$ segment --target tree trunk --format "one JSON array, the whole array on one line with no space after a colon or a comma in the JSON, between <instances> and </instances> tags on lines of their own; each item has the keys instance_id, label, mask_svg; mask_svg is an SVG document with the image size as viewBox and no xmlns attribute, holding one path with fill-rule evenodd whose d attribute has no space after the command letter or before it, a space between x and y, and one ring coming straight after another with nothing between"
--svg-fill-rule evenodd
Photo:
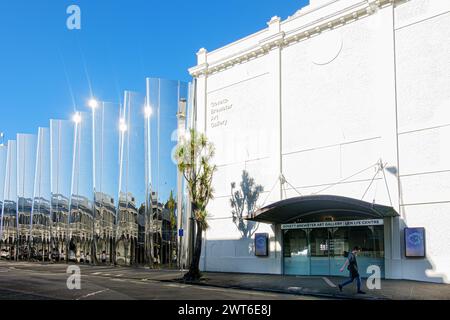
<instances>
[{"instance_id":1,"label":"tree trunk","mask_svg":"<svg viewBox=\"0 0 450 320\"><path fill-rule=\"evenodd\" d=\"M172 232L170 229L169 238L169 253L168 251L169 255L169 269L171 269L172 265L172 254L171 250L172 238Z\"/></svg>"},{"instance_id":2,"label":"tree trunk","mask_svg":"<svg viewBox=\"0 0 450 320\"><path fill-rule=\"evenodd\" d=\"M93 237L91 244L91 259L90 264L98 265L97 252L98 238L99 237L94 234Z\"/></svg>"},{"instance_id":3,"label":"tree trunk","mask_svg":"<svg viewBox=\"0 0 450 320\"><path fill-rule=\"evenodd\" d=\"M201 223L197 221L197 229L196 236L195 247L191 264L188 273L184 275L184 279L189 281L198 280L200 279L201 275L199 268L200 259L202 246L202 233L203 231Z\"/></svg>"},{"instance_id":4,"label":"tree trunk","mask_svg":"<svg viewBox=\"0 0 450 320\"><path fill-rule=\"evenodd\" d=\"M154 222L151 222L151 230L149 239L150 245L150 267L153 268L155 264L155 260L156 260L154 252L155 248L154 247L154 240L153 227L152 223Z\"/></svg>"}]
</instances>

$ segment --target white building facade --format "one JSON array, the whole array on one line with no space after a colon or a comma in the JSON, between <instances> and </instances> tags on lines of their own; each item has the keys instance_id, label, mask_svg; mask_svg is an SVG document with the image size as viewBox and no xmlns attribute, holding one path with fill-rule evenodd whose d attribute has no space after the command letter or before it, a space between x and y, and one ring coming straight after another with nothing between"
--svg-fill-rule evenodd
<instances>
[{"instance_id":1,"label":"white building facade","mask_svg":"<svg viewBox=\"0 0 450 320\"><path fill-rule=\"evenodd\" d=\"M416 0L404 1L382 0L311 0L310 4L282 22L277 16L270 19L267 28L212 52L201 49L197 54L199 64L189 70L196 83L195 127L204 132L216 148L215 162L218 167L213 183L216 197L208 206L210 228L204 234L201 268L208 271L239 272L303 275L339 275L345 252L357 245L363 249L360 259L363 277L369 265L378 265L384 278L450 283L450 117L450 0ZM408 243L415 238L425 246L423 253L413 258L407 251ZM268 236L267 256L255 248L255 236L263 242Z\"/></svg>"}]
</instances>

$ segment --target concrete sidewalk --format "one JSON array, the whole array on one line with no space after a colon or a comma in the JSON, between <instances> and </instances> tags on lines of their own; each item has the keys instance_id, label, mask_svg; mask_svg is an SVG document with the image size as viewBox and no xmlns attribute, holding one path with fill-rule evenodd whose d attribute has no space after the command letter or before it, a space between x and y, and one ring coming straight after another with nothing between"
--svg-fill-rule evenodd
<instances>
[{"instance_id":1,"label":"concrete sidewalk","mask_svg":"<svg viewBox=\"0 0 450 320\"><path fill-rule=\"evenodd\" d=\"M341 293L338 288L338 284L347 279L343 277L299 276L265 275L255 274L221 273L206 272L198 283L195 284L221 287L226 288L234 288L250 290L270 291L274 292L316 296L340 299L397 300L450 300L450 285L403 280L381 280L381 290L369 290L366 286L366 279L362 279L362 288L367 294L356 294L356 281L352 284L345 287Z\"/></svg>"}]
</instances>

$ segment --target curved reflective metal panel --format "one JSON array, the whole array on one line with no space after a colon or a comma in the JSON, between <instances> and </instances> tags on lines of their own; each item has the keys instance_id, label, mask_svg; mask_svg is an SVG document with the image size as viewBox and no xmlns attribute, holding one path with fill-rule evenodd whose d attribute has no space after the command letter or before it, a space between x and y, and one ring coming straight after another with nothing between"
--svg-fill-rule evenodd
<instances>
[{"instance_id":1,"label":"curved reflective metal panel","mask_svg":"<svg viewBox=\"0 0 450 320\"><path fill-rule=\"evenodd\" d=\"M69 255L72 259L74 254L77 262L91 262L91 248L94 230L93 217L93 160L92 117L89 113L80 112L75 122L74 135L74 148L72 170L72 179L70 203L70 213L69 224L70 234Z\"/></svg>"},{"instance_id":2,"label":"curved reflective metal panel","mask_svg":"<svg viewBox=\"0 0 450 320\"><path fill-rule=\"evenodd\" d=\"M38 260L44 260L50 251L51 250L50 245L52 221L51 220L51 199L50 148L50 132L49 128L38 128L36 160L36 169L34 183L34 192L32 208L32 224L31 235L32 239L31 256Z\"/></svg>"},{"instance_id":3,"label":"curved reflective metal panel","mask_svg":"<svg viewBox=\"0 0 450 320\"><path fill-rule=\"evenodd\" d=\"M186 101L188 90L187 83L176 81L153 78L147 78L147 90L146 101L147 111L147 123L150 130L150 150L151 168L150 179L152 213L147 221L147 235L150 239L147 246L151 247L154 262L169 265L176 263L177 249L176 220L177 174L177 167L173 156L177 143L177 114L181 100Z\"/></svg>"},{"instance_id":4,"label":"curved reflective metal panel","mask_svg":"<svg viewBox=\"0 0 450 320\"><path fill-rule=\"evenodd\" d=\"M91 104L91 112L77 114L73 121L61 120L50 120L50 128L39 128L38 136L19 134L16 141L9 141L7 147L0 147L0 210L1 216L0 233L1 245L15 258L19 257L46 260L50 257L57 261L94 262L127 264L142 263L174 265L178 260L176 228L177 219L188 235L187 224L176 211L183 211L183 194L182 184L177 191L177 170L173 155L177 142L177 113L186 117L187 84L176 81L148 78L145 97L137 93L125 92L124 103L121 107L110 103Z\"/></svg>"},{"instance_id":5,"label":"curved reflective metal panel","mask_svg":"<svg viewBox=\"0 0 450 320\"><path fill-rule=\"evenodd\" d=\"M94 176L95 206L94 248L95 256L97 262L106 263L112 263L115 239L116 210L118 205L119 155L119 106L115 104L103 102L98 105L98 108L92 109L93 119L93 141L95 153L94 156Z\"/></svg>"},{"instance_id":6,"label":"curved reflective metal panel","mask_svg":"<svg viewBox=\"0 0 450 320\"><path fill-rule=\"evenodd\" d=\"M119 155L120 164L119 185L119 202L116 241L116 262L119 264L132 264L136 262L136 245L139 231L145 232L145 218L147 211L147 206L146 161L148 157L146 154L146 143L147 135L145 131L144 110L144 98L140 94L126 91L124 98L124 104L121 111L121 117L119 125L120 132Z\"/></svg>"},{"instance_id":7,"label":"curved reflective metal panel","mask_svg":"<svg viewBox=\"0 0 450 320\"><path fill-rule=\"evenodd\" d=\"M31 220L32 212L33 194L35 174L36 164L37 138L35 135L27 134L17 134L17 187L18 231L18 259L26 259L30 258L30 249L29 245L31 241L31 229L32 225Z\"/></svg>"},{"instance_id":8,"label":"curved reflective metal panel","mask_svg":"<svg viewBox=\"0 0 450 320\"><path fill-rule=\"evenodd\" d=\"M8 141L7 150L6 162L5 179L2 208L2 217L0 227L0 233L6 249L9 253L10 257L17 257L17 247L16 243L17 237L17 143L13 140Z\"/></svg>"},{"instance_id":9,"label":"curved reflective metal panel","mask_svg":"<svg viewBox=\"0 0 450 320\"><path fill-rule=\"evenodd\" d=\"M74 139L74 125L72 121L64 120L54 120L50 120L51 172L51 197L52 219L53 226L52 231L52 250L55 254L56 260L64 260L68 258L68 251L66 248L68 245L68 222L69 202L71 194Z\"/></svg>"},{"instance_id":10,"label":"curved reflective metal panel","mask_svg":"<svg viewBox=\"0 0 450 320\"><path fill-rule=\"evenodd\" d=\"M0 146L0 248L1 252L5 257L5 259L9 255L6 249L6 248L3 247L4 243L2 234L1 230L3 217L3 209L5 181L6 172L7 154L7 146L1 145Z\"/></svg>"},{"instance_id":11,"label":"curved reflective metal panel","mask_svg":"<svg viewBox=\"0 0 450 320\"><path fill-rule=\"evenodd\" d=\"M189 263L189 257L187 253L188 252L186 248L189 248L191 242L190 237L191 237L192 221L189 217L191 217L191 206L189 205L189 192L182 173L178 171L178 188L177 199L181 199L181 201L177 201L177 214L178 226L183 229L183 237L178 237L178 266L184 269ZM194 82L188 84L188 96L186 104L180 102L178 113L178 139L181 140L186 133L192 128L195 128L196 114L195 109L195 89L196 81L194 78Z\"/></svg>"}]
</instances>

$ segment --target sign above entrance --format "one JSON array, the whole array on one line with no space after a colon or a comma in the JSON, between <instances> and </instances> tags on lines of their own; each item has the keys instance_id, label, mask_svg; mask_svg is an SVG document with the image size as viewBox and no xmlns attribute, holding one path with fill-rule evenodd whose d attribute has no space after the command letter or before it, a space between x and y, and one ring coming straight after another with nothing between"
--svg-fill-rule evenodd
<instances>
[{"instance_id":1,"label":"sign above entrance","mask_svg":"<svg viewBox=\"0 0 450 320\"><path fill-rule=\"evenodd\" d=\"M339 221L330 221L322 222L304 223L282 224L281 227L282 230L297 229L321 228L340 227L364 226L383 225L384 223L383 219L372 219L368 220L361 220Z\"/></svg>"}]
</instances>

